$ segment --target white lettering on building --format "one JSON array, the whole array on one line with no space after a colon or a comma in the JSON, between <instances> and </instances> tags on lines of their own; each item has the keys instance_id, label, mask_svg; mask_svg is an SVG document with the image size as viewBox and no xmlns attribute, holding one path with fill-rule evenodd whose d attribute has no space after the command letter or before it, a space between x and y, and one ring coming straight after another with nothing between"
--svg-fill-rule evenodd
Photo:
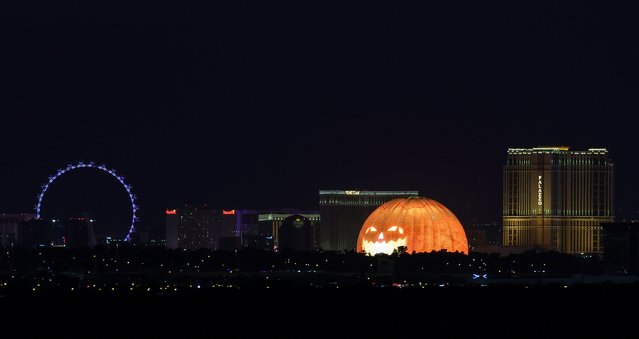
<instances>
[{"instance_id":1,"label":"white lettering on building","mask_svg":"<svg viewBox=\"0 0 639 339\"><path fill-rule=\"evenodd\" d=\"M538 205L541 206L542 206L542 194L543 196L542 187L542 177L540 174L538 177Z\"/></svg>"}]
</instances>

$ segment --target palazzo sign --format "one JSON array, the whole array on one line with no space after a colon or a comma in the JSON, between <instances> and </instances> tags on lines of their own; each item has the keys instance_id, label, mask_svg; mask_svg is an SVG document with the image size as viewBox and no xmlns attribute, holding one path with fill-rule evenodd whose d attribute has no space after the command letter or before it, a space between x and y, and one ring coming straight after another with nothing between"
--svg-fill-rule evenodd
<instances>
[{"instance_id":1,"label":"palazzo sign","mask_svg":"<svg viewBox=\"0 0 639 339\"><path fill-rule=\"evenodd\" d=\"M543 194L542 189L542 177L540 174L538 177L538 205L541 206L542 206L542 198Z\"/></svg>"}]
</instances>

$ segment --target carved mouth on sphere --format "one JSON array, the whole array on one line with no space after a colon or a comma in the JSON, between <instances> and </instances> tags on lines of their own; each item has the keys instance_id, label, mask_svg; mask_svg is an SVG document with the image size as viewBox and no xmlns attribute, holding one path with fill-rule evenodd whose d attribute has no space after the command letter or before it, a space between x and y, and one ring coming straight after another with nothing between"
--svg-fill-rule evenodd
<instances>
[{"instance_id":1,"label":"carved mouth on sphere","mask_svg":"<svg viewBox=\"0 0 639 339\"><path fill-rule=\"evenodd\" d=\"M370 255L380 254L378 253L392 254L394 250L401 246L406 246L406 238L400 238L396 240L386 241L377 241L373 242L371 241L363 240L363 251Z\"/></svg>"}]
</instances>

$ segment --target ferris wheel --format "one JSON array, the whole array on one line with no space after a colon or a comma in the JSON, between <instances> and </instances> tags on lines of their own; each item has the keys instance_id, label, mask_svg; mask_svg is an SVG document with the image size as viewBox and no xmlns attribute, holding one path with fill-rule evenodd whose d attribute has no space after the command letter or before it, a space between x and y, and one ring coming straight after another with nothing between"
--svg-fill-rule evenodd
<instances>
[{"instance_id":1,"label":"ferris wheel","mask_svg":"<svg viewBox=\"0 0 639 339\"><path fill-rule=\"evenodd\" d=\"M131 205L132 217L129 229L123 241L130 241L133 233L135 232L135 227L138 220L137 213L139 210L136 200L136 196L133 194L131 185L126 183L123 176L117 174L115 170L107 168L105 165L98 165L92 162L86 163L80 162L75 164L70 164L65 167L60 169L53 175L48 178L48 182L43 185L37 199L36 210L36 218L41 218L41 208L43 199L47 191L53 182L63 175L83 168L96 169L108 173L118 181L125 189L129 197Z\"/></svg>"}]
</instances>

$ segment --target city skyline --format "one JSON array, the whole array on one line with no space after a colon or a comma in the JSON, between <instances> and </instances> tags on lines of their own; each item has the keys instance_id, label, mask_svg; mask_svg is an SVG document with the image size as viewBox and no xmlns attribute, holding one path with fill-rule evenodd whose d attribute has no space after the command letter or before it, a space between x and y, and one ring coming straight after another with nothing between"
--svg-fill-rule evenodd
<instances>
[{"instance_id":1,"label":"city skyline","mask_svg":"<svg viewBox=\"0 0 639 339\"><path fill-rule=\"evenodd\" d=\"M503 168L503 249L519 251L532 248L550 250L574 254L603 254L601 224L614 222L614 162L605 148L572 149L568 146L544 146L532 148L509 148ZM243 237L247 236L261 248L277 248L277 235L279 226L268 225L268 233L257 230L261 215L285 214L291 216L297 213L292 209L262 209L257 210L227 209L205 205L200 206L185 204L183 208L164 209L165 225L155 224L155 233L166 226L166 234L159 237L168 248L207 248L218 249L223 238L237 238L237 246L227 240L223 248L247 247ZM363 222L376 207L393 199L420 195L417 191L319 190L319 207L314 220L323 222L321 227L313 226L314 247L326 250L352 250ZM102 164L80 162L68 165L56 171L40 189L35 215L23 214L26 218L38 218L45 194L60 177L88 169L107 173L118 182L131 201L132 221L145 235L145 246L149 244L150 221L140 228L136 213L139 206L131 185L127 183L122 175ZM486 229L478 223L465 223L463 229L480 232L477 246L488 246ZM126 234L126 242L135 228L131 224L128 229L100 230L101 237L122 238L115 233ZM242 216L254 215L255 222L241 220ZM9 221L20 216L2 214ZM90 224L92 228L100 224L92 218ZM85 213L81 219L89 221L90 214ZM62 217L72 219L80 213ZM232 218L223 223L228 213ZM5 230L3 234L10 234L12 230ZM65 206L66 201L57 201Z\"/></svg>"},{"instance_id":2,"label":"city skyline","mask_svg":"<svg viewBox=\"0 0 639 339\"><path fill-rule=\"evenodd\" d=\"M139 203L132 205L133 201L126 203L135 195L131 185L123 181L118 182L111 179L115 178L119 181L125 178L116 170L109 169L103 164L99 164L92 162L78 162L69 164L51 172L51 174L40 187L39 191L36 195L34 206L31 209L25 208L16 211L10 210L1 210L0 213L9 214L32 213L37 214L42 205L54 205L54 210L59 210L52 214L50 212L48 218L61 218L83 216L87 212L86 208L88 203L89 209L96 208L96 200L103 204L106 202L105 206L100 206L103 213L105 210L112 211L109 200L119 207L123 207L118 212L125 212L133 208L139 213ZM216 206L209 202L217 199L210 199L212 200L193 203L189 200L171 204L161 203L159 209L155 208L152 212L146 215L154 215L148 222L157 222L163 217L162 212L169 207L181 204L193 205L202 204L210 205L216 208L241 209L246 207L242 205L220 204ZM283 206L270 206L267 201L261 205L249 206L254 209L279 209L284 208L305 209L316 209L320 207L321 202L318 199L314 205L302 207L293 203ZM84 208L74 210L68 206L68 197L71 201L79 199L76 197L68 196L69 193L74 194L79 192L73 190L82 186L83 191L80 195ZM102 197L88 202L85 200L91 200L93 194L100 196L104 193L98 190L93 190L86 184L94 184L96 180L101 189L108 188L108 198ZM500 215L494 219L486 218L478 218L474 216L470 220L466 214L464 220L471 223L492 222L501 219L501 206L499 210ZM105 172L113 171L109 174L114 178L108 178L99 173L86 173L83 171L84 167L88 168L92 167ZM375 190L364 189L351 186L338 188L343 192L372 192ZM615 212L621 211L618 207L612 214L622 220L632 218L633 214L628 212L615 215ZM506 155L513 150L539 149L546 148L556 148L559 146L541 146L530 148L508 148ZM65 175L63 180L57 178L68 172L74 172L74 174ZM569 146L560 146L558 147L566 150L573 149ZM119 195L119 201L110 199L115 195ZM297 197L290 197L290 201L298 201ZM596 150L599 149L608 150L604 148L591 148ZM67 180L66 184L57 182ZM503 173L503 168L499 173L501 177ZM126 199L122 198L127 195L131 196ZM80 176L80 180L73 177ZM52 195L56 198L47 198ZM320 189L319 191L332 191ZM498 188L503 189L502 184ZM66 192L67 198L63 197ZM54 191L54 194L47 192ZM46 192L47 199L44 198ZM62 193L55 191L64 191ZM49 210L52 207L47 206ZM113 194L117 191L121 192ZM624 204L624 200L620 203ZM129 206L128 208L122 206Z\"/></svg>"},{"instance_id":3,"label":"city skyline","mask_svg":"<svg viewBox=\"0 0 639 339\"><path fill-rule=\"evenodd\" d=\"M554 1L517 2L445 1L398 2L226 1L28 1L0 1L0 302L4 309L2 337L66 337L86 334L109 337L206 337L431 337L549 337L565 331L568 337L625 337L636 328L627 309L639 284L639 159L635 140L639 92L639 5L632 2ZM364 321L376 312L396 321L385 326Z\"/></svg>"}]
</instances>

